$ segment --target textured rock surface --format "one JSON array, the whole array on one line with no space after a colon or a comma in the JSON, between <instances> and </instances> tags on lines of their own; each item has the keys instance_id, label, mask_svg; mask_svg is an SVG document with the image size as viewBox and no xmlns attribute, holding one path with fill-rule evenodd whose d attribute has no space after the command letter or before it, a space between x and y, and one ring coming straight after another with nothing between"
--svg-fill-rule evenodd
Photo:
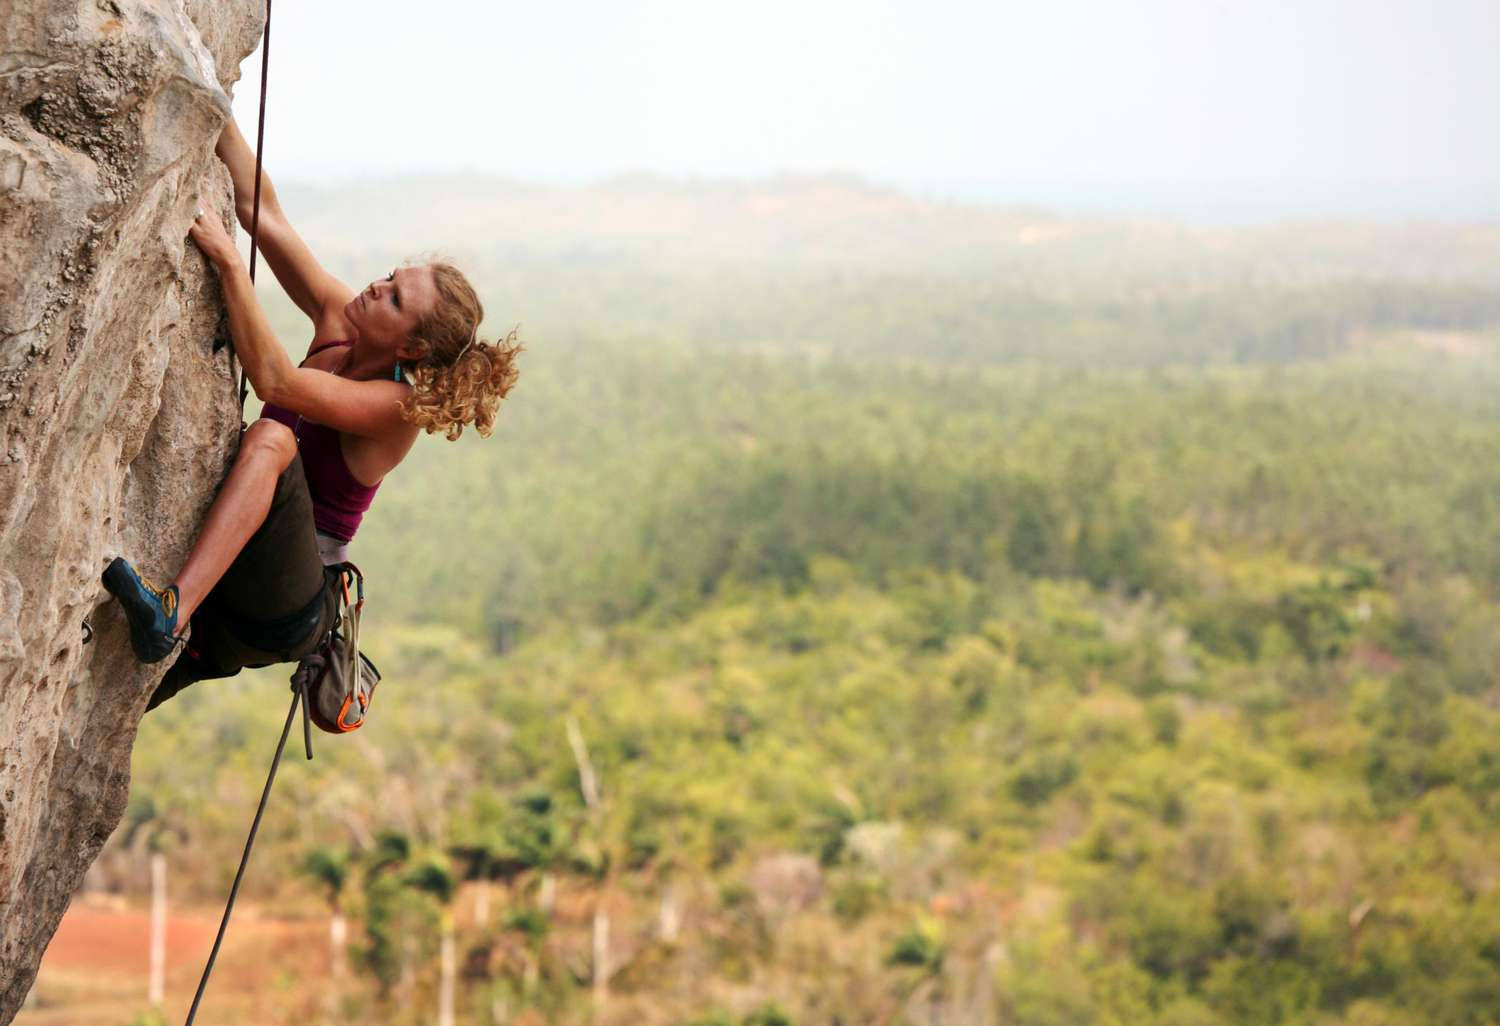
<instances>
[{"instance_id":1,"label":"textured rock surface","mask_svg":"<svg viewBox=\"0 0 1500 1026\"><path fill-rule=\"evenodd\" d=\"M239 418L227 353L211 351L221 317L217 284L185 234L202 189L205 208L229 209L227 181L213 157L213 143L229 110L228 87L259 38L264 5L256 0L0 0L0 554L0 1023L10 1022L76 886L122 815L127 796L131 747L150 690L166 666L140 667L131 656L121 617L98 581L108 557L127 553L146 573L170 576L182 558L235 442ZM84 645L84 619L94 626L94 641Z\"/></svg>"}]
</instances>

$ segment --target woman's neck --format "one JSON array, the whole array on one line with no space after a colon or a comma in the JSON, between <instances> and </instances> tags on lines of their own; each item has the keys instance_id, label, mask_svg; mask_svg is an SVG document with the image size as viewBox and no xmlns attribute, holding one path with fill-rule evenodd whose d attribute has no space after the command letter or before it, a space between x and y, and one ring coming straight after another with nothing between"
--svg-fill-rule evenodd
<instances>
[{"instance_id":1,"label":"woman's neck","mask_svg":"<svg viewBox=\"0 0 1500 1026\"><path fill-rule=\"evenodd\" d=\"M392 377L395 360L390 354L364 349L357 339L354 345L348 347L348 354L344 363L336 372L339 376L354 380L370 380Z\"/></svg>"}]
</instances>

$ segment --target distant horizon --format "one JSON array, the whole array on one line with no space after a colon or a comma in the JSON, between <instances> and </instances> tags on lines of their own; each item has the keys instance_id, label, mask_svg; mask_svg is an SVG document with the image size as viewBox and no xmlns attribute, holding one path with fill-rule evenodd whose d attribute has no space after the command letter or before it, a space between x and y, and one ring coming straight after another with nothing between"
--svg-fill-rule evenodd
<instances>
[{"instance_id":1,"label":"distant horizon","mask_svg":"<svg viewBox=\"0 0 1500 1026\"><path fill-rule=\"evenodd\" d=\"M1204 4L1188 0L1059 0L1043 6L943 0L920 6L889 0L771 0L752 9L676 0L615 4L594 0L520 8L429 0L418 14L392 0L371 0L353 13L340 5L294 4L275 13L267 105L267 166L282 178L327 179L467 168L526 182L591 184L640 167L668 177L757 181L778 173L850 173L922 196L1215 224L1322 218L1500 220L1500 136L1493 131L1495 95L1500 95L1500 6L1488 0L1307 1L1298 5ZM233 103L242 126L253 132L259 100L259 53L242 62Z\"/></svg>"},{"instance_id":2,"label":"distant horizon","mask_svg":"<svg viewBox=\"0 0 1500 1026\"><path fill-rule=\"evenodd\" d=\"M295 189L330 189L352 184L434 180L492 181L514 187L584 190L638 182L658 182L672 187L745 188L791 183L839 182L900 193L915 200L1020 210L1067 218L1143 219L1206 226L1250 226L1327 221L1379 224L1436 223L1491 225L1500 223L1500 183L1419 181L1305 182L1248 181L1114 182L1006 182L978 179L928 179L873 175L839 168L770 170L756 174L704 174L645 168L627 168L592 174L564 174L496 168L449 166L317 170L292 163L290 172L276 172L274 155L266 157L279 185Z\"/></svg>"}]
</instances>

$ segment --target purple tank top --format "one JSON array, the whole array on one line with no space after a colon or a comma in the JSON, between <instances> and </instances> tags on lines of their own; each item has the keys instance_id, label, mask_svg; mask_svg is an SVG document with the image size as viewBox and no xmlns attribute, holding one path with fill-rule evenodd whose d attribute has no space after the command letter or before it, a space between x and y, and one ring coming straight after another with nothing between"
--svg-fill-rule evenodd
<instances>
[{"instance_id":1,"label":"purple tank top","mask_svg":"<svg viewBox=\"0 0 1500 1026\"><path fill-rule=\"evenodd\" d=\"M296 435L314 511L316 530L345 542L352 540L379 487L364 485L354 477L343 457L339 431L305 419L291 411L268 402L264 404L261 416L283 423ZM314 349L308 356L336 345L353 345L351 341L335 341Z\"/></svg>"}]
</instances>

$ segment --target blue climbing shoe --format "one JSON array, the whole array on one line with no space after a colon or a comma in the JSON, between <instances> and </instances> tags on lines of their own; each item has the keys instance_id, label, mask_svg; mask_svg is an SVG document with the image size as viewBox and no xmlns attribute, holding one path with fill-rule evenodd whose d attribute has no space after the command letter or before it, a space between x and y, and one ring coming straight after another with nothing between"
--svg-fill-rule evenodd
<instances>
[{"instance_id":1,"label":"blue climbing shoe","mask_svg":"<svg viewBox=\"0 0 1500 1026\"><path fill-rule=\"evenodd\" d=\"M101 575L105 588L120 601L129 623L131 644L139 661L149 663L160 661L173 651L181 639L176 638L179 590L173 585L161 590L140 577L125 559L116 557Z\"/></svg>"}]
</instances>

